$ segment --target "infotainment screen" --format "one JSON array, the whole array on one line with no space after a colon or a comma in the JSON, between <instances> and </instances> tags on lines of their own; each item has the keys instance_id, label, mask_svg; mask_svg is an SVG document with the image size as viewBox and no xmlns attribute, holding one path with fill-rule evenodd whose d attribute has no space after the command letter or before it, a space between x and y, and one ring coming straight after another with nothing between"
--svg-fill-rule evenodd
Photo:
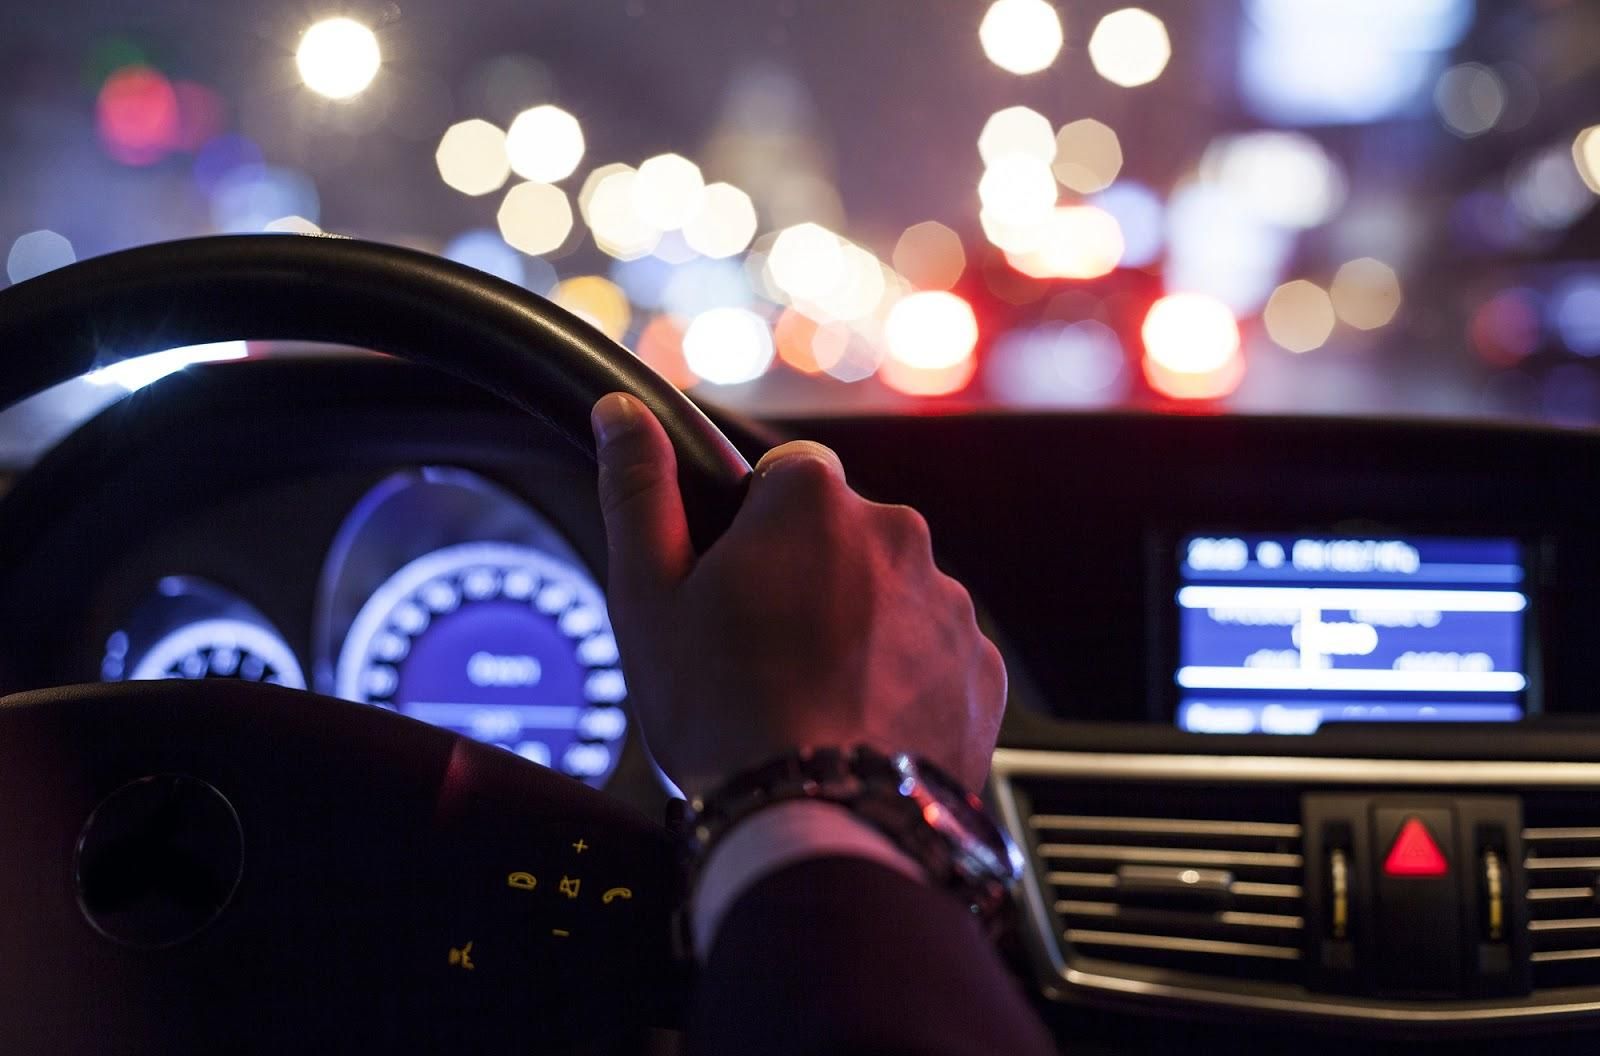
<instances>
[{"instance_id":1,"label":"infotainment screen","mask_svg":"<svg viewBox=\"0 0 1600 1056\"><path fill-rule=\"evenodd\" d=\"M1529 709L1526 640L1529 602L1524 546L1507 538L1379 537L1272 534L1193 535L1180 541L1177 605L1177 724L1188 732L1306 734L1332 722L1515 722Z\"/></svg>"}]
</instances>

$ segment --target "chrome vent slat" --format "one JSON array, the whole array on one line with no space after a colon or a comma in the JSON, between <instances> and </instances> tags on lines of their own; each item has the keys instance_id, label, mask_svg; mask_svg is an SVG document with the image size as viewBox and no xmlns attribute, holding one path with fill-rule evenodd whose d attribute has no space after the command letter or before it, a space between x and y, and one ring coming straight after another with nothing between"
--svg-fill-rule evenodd
<instances>
[{"instance_id":1,"label":"chrome vent slat","mask_svg":"<svg viewBox=\"0 0 1600 1056\"><path fill-rule=\"evenodd\" d=\"M1534 964L1579 961L1600 961L1600 949L1592 948L1534 951L1529 957Z\"/></svg>"},{"instance_id":2,"label":"chrome vent slat","mask_svg":"<svg viewBox=\"0 0 1600 1056\"><path fill-rule=\"evenodd\" d=\"M1295 915L1246 912L1242 911L1220 911L1206 915L1195 914L1195 924L1203 923L1225 928L1265 929L1291 931L1301 930L1304 925L1303 917ZM1136 909L1131 911L1117 903L1085 900L1058 900L1055 904L1056 912L1068 916L1093 916L1106 918L1135 917L1140 915Z\"/></svg>"},{"instance_id":3,"label":"chrome vent slat","mask_svg":"<svg viewBox=\"0 0 1600 1056\"><path fill-rule=\"evenodd\" d=\"M1303 865L1303 857L1297 853L1253 851L1233 851L1204 848L1154 847L1067 843L1041 843L1038 848L1039 855L1048 860L1081 861L1143 862L1195 866L1236 866L1299 870Z\"/></svg>"},{"instance_id":4,"label":"chrome vent slat","mask_svg":"<svg viewBox=\"0 0 1600 1056\"><path fill-rule=\"evenodd\" d=\"M1068 929L1064 936L1069 944L1080 946L1099 946L1181 953L1204 954L1228 957L1242 957L1281 960L1299 960L1302 952L1294 947L1173 936L1115 932L1091 929Z\"/></svg>"},{"instance_id":5,"label":"chrome vent slat","mask_svg":"<svg viewBox=\"0 0 1600 1056\"><path fill-rule=\"evenodd\" d=\"M1596 889L1592 887L1552 887L1548 888L1530 888L1525 895L1530 902L1564 901L1592 899L1596 897Z\"/></svg>"},{"instance_id":6,"label":"chrome vent slat","mask_svg":"<svg viewBox=\"0 0 1600 1056\"><path fill-rule=\"evenodd\" d=\"M1534 920L1529 922L1529 931L1534 932L1583 931L1600 930L1600 918L1556 918Z\"/></svg>"},{"instance_id":7,"label":"chrome vent slat","mask_svg":"<svg viewBox=\"0 0 1600 1056\"><path fill-rule=\"evenodd\" d=\"M1294 824L1217 820L1042 814L1028 819L1033 830L1047 830L1067 832L1114 832L1218 836L1244 838L1299 840L1302 834L1300 825Z\"/></svg>"},{"instance_id":8,"label":"chrome vent slat","mask_svg":"<svg viewBox=\"0 0 1600 1056\"><path fill-rule=\"evenodd\" d=\"M1525 825L1522 831L1525 874L1527 880L1528 934L1535 989L1600 983L1600 899L1596 899L1600 867L1600 826L1590 823L1600 816L1590 797L1564 797L1545 794L1530 796L1525 802Z\"/></svg>"}]
</instances>

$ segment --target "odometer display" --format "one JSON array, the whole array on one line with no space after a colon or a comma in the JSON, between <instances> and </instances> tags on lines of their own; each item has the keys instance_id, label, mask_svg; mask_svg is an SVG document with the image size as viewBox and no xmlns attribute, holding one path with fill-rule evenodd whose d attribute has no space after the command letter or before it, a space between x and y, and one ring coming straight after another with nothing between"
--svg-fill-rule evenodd
<instances>
[{"instance_id":1,"label":"odometer display","mask_svg":"<svg viewBox=\"0 0 1600 1056\"><path fill-rule=\"evenodd\" d=\"M336 690L341 697L384 707L508 750L596 785L602 784L616 766L627 725L622 706L627 692L603 595L588 574L533 548L509 543L467 543L439 549L410 562L383 583L360 609L345 640L336 668Z\"/></svg>"}]
</instances>

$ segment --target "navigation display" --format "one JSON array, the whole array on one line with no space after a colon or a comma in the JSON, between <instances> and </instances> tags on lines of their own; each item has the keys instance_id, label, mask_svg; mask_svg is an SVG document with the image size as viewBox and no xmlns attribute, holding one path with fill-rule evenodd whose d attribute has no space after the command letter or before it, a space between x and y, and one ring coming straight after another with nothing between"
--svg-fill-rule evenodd
<instances>
[{"instance_id":1,"label":"navigation display","mask_svg":"<svg viewBox=\"0 0 1600 1056\"><path fill-rule=\"evenodd\" d=\"M1528 603L1523 546L1514 540L1499 538L1385 537L1244 534L1194 536L1181 540L1177 593L1177 724L1189 732L1307 734L1335 722L1492 722L1520 720L1527 706L1526 633Z\"/></svg>"}]
</instances>

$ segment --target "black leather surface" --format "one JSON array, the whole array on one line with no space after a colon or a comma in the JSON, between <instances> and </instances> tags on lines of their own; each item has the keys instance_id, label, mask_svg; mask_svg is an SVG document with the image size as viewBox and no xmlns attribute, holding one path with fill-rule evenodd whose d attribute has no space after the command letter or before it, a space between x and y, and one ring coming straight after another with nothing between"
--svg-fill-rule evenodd
<instances>
[{"instance_id":1,"label":"black leather surface","mask_svg":"<svg viewBox=\"0 0 1600 1056\"><path fill-rule=\"evenodd\" d=\"M658 414L674 441L691 527L702 550L732 520L749 466L710 421L672 385L595 328L533 293L473 269L418 251L335 237L241 234L150 245L87 260L0 291L0 407L118 359L184 345L239 339L312 340L367 348L437 368L486 388L528 412L549 421L579 448L593 453L587 413L597 397L614 390L629 391Z\"/></svg>"}]
</instances>

